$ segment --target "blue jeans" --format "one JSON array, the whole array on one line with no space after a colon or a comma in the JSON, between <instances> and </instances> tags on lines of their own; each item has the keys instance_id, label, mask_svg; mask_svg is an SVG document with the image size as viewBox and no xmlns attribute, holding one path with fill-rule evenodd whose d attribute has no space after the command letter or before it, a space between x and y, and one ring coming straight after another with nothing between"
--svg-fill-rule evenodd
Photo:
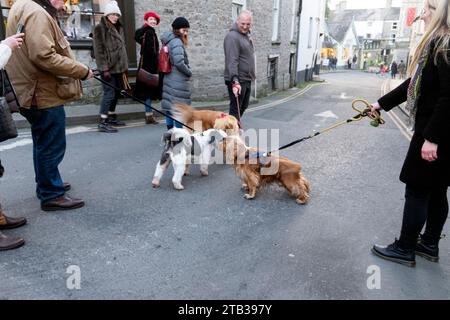
<instances>
[{"instance_id":1,"label":"blue jeans","mask_svg":"<svg viewBox=\"0 0 450 320\"><path fill-rule=\"evenodd\" d=\"M58 168L64 157L66 146L65 123L65 114L64 105L47 109L38 110L35 106L30 109L21 108L20 113L30 122L33 144L33 160L35 173L36 189L36 193L42 204L54 199L65 194L62 180Z\"/></svg>"},{"instance_id":2,"label":"blue jeans","mask_svg":"<svg viewBox=\"0 0 450 320\"><path fill-rule=\"evenodd\" d=\"M145 112L148 113L152 113L153 111L152 107L151 109L152 101L151 99L147 99L146 101L145 99Z\"/></svg>"},{"instance_id":3,"label":"blue jeans","mask_svg":"<svg viewBox=\"0 0 450 320\"><path fill-rule=\"evenodd\" d=\"M176 121L175 121L170 118L166 116L166 125L168 130L172 129L175 125L176 128L183 128L183 125L180 123ZM172 113L171 115L170 111L166 111L166 115L168 115L172 117Z\"/></svg>"},{"instance_id":4,"label":"blue jeans","mask_svg":"<svg viewBox=\"0 0 450 320\"><path fill-rule=\"evenodd\" d=\"M103 95L100 107L100 114L108 115L108 112L115 112L116 107L118 100L120 96L120 92L111 87L106 85L107 84L102 84L103 88ZM122 74L112 74L111 79L107 82L116 87L122 90L124 85L123 84Z\"/></svg>"}]
</instances>

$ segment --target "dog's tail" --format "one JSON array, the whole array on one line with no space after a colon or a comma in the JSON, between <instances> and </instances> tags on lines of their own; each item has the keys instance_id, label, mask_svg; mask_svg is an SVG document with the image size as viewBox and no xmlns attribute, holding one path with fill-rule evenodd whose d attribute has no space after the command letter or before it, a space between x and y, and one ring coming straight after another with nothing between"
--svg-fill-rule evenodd
<instances>
[{"instance_id":1,"label":"dog's tail","mask_svg":"<svg viewBox=\"0 0 450 320\"><path fill-rule=\"evenodd\" d=\"M195 110L194 108L188 105L179 103L175 103L173 107L173 117L178 121L182 123L186 124L193 121Z\"/></svg>"}]
</instances>

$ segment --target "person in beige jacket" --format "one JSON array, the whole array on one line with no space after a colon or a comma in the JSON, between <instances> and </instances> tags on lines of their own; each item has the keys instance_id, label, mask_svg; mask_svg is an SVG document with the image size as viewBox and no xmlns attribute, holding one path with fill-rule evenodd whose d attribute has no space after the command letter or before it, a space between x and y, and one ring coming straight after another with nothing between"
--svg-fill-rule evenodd
<instances>
[{"instance_id":1,"label":"person in beige jacket","mask_svg":"<svg viewBox=\"0 0 450 320\"><path fill-rule=\"evenodd\" d=\"M17 93L21 107L19 112L30 122L33 141L33 157L36 180L36 193L41 202L41 209L47 211L76 209L85 205L83 200L70 198L64 194L70 189L70 185L63 182L59 172L58 166L64 157L66 145L64 103L81 98L82 91L80 80L86 80L93 77L93 72L86 66L76 61L69 44L57 22L57 12L64 7L65 0L17 0L9 12L7 28L7 35L16 34L19 24L24 25L24 44L12 56L7 69Z\"/></svg>"}]
</instances>

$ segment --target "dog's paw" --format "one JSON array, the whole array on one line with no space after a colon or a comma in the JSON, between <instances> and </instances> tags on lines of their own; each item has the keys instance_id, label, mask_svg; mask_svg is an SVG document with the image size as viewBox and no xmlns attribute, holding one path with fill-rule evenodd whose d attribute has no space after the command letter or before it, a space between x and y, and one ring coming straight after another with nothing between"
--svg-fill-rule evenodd
<instances>
[{"instance_id":1,"label":"dog's paw","mask_svg":"<svg viewBox=\"0 0 450 320\"><path fill-rule=\"evenodd\" d=\"M245 199L250 200L254 199L255 197L256 196L252 196L249 194L245 194L244 197Z\"/></svg>"},{"instance_id":2,"label":"dog's paw","mask_svg":"<svg viewBox=\"0 0 450 320\"><path fill-rule=\"evenodd\" d=\"M184 176L189 176L190 174L190 172L189 171L185 171L184 174Z\"/></svg>"},{"instance_id":3,"label":"dog's paw","mask_svg":"<svg viewBox=\"0 0 450 320\"><path fill-rule=\"evenodd\" d=\"M208 176L209 175L208 171L201 171L201 175L204 176Z\"/></svg>"},{"instance_id":4,"label":"dog's paw","mask_svg":"<svg viewBox=\"0 0 450 320\"><path fill-rule=\"evenodd\" d=\"M247 184L242 184L241 189L245 191L249 191L249 188Z\"/></svg>"},{"instance_id":5,"label":"dog's paw","mask_svg":"<svg viewBox=\"0 0 450 320\"><path fill-rule=\"evenodd\" d=\"M307 199L296 199L296 203L300 205L303 205L307 203Z\"/></svg>"},{"instance_id":6,"label":"dog's paw","mask_svg":"<svg viewBox=\"0 0 450 320\"><path fill-rule=\"evenodd\" d=\"M174 184L174 188L177 190L184 190L184 186L180 184Z\"/></svg>"}]
</instances>

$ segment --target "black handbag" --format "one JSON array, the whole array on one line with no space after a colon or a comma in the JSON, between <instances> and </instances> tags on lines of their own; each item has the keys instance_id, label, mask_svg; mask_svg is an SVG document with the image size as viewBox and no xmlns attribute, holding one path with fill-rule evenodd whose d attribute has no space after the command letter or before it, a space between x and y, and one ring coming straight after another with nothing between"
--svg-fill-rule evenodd
<instances>
[{"instance_id":1,"label":"black handbag","mask_svg":"<svg viewBox=\"0 0 450 320\"><path fill-rule=\"evenodd\" d=\"M0 142L15 138L19 135L14 121L11 112L10 107L5 96L5 88L6 72L3 70L1 70L2 93L0 97Z\"/></svg>"},{"instance_id":2,"label":"black handbag","mask_svg":"<svg viewBox=\"0 0 450 320\"><path fill-rule=\"evenodd\" d=\"M158 87L159 85L159 74L153 74L147 71L142 68L143 60L143 56L145 48L145 35L144 33L142 47L143 48L140 61L139 68L137 75L137 81L138 81L144 84L148 87Z\"/></svg>"}]
</instances>

